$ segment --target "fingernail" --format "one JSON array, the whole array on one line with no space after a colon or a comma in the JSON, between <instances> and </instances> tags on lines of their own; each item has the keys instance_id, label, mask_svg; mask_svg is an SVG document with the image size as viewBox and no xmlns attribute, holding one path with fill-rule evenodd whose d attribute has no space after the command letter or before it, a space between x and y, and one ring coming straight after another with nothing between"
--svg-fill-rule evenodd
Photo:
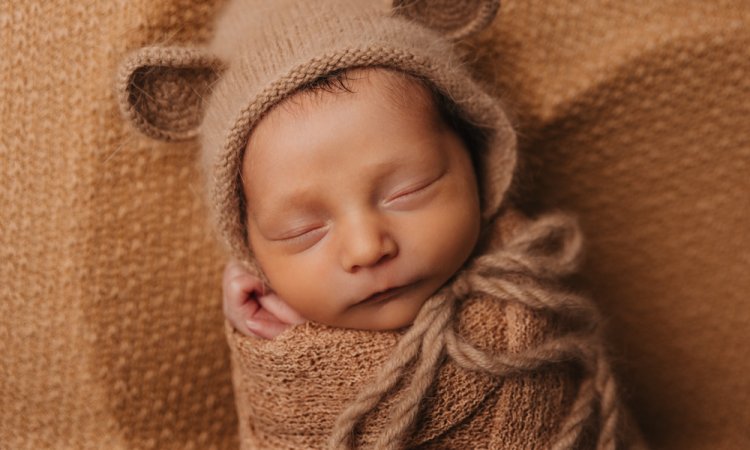
<instances>
[{"instance_id":1,"label":"fingernail","mask_svg":"<svg viewBox=\"0 0 750 450\"><path fill-rule=\"evenodd\" d=\"M254 331L258 331L261 327L260 323L257 322L249 319L245 321L246 324L249 329Z\"/></svg>"}]
</instances>

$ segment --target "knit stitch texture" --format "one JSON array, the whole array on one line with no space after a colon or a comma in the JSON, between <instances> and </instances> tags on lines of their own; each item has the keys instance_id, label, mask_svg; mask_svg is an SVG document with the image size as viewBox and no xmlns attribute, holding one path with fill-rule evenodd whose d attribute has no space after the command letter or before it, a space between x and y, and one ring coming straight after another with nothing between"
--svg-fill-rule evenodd
<instances>
[{"instance_id":1,"label":"knit stitch texture","mask_svg":"<svg viewBox=\"0 0 750 450\"><path fill-rule=\"evenodd\" d=\"M255 265L246 235L240 168L247 140L255 124L270 109L308 83L337 70L360 67L387 67L426 79L457 105L463 116L486 134L483 144L475 149L484 233L488 234L515 171L515 137L499 101L491 97L461 66L461 56L447 38L459 38L488 24L497 12L497 0L468 2L457 9L440 2L421 9L414 3L397 4L389 8L367 1L320 0L305 2L230 2L218 23L216 35L206 50L150 47L134 53L124 64L120 75L122 110L143 131L155 137L173 139L190 132L185 129L203 116L195 111L205 102L201 96L190 93L205 90L207 76L217 73L205 106L208 112L200 129L210 204L214 206L216 227L236 257ZM471 273L456 280L461 289L432 297L382 368L378 381L364 389L341 413L328 444L335 449L356 446L352 438L359 423L378 406L404 375L412 359L417 361L403 400L397 403L388 422L379 427L376 440L363 445L386 449L400 448L410 439L415 422L424 415L424 404L445 351L469 370L488 372L498 377L513 375L517 370L534 371L549 363L577 359L587 370L574 405L552 422L560 425L560 435L550 441L531 439L531 447L579 448L587 419L593 416L594 402L600 406L601 426L595 430L596 448L611 450L621 447L622 424L617 389L601 341L601 333L578 335L572 344L566 336L548 336L544 343L510 366L504 356L485 355L446 328L453 322L454 304L481 288L484 278L472 278ZM502 284L489 291L500 300L531 301L534 308L548 294L532 293L522 295ZM532 270L531 276L544 276L525 266L508 266L501 258L500 265L484 275L491 279L505 276L507 271ZM534 269L558 275L560 262L549 258L550 267ZM580 319L585 327L598 327L599 317L593 315ZM571 308L552 294L551 310ZM522 241L529 240L532 227L519 233ZM239 416L243 424L259 418ZM478 260L490 255L475 250ZM318 386L313 382L308 389L314 393ZM559 232L553 224L546 233ZM301 428L292 434L308 434ZM527 259L523 252L513 258ZM253 448L246 440L242 448ZM436 32L428 27L440 24ZM509 403L497 407L508 410ZM516 434L511 425L507 433Z\"/></svg>"},{"instance_id":2,"label":"knit stitch texture","mask_svg":"<svg viewBox=\"0 0 750 450\"><path fill-rule=\"evenodd\" d=\"M222 255L214 245L205 218L207 211L196 164L199 146L194 141L166 144L135 134L119 113L112 79L126 53L146 45L191 45L208 42L212 23L223 2L186 0L107 2L56 0L48 2L0 2L0 231L0 447L16 449L237 449L237 423L219 305ZM518 119L526 179L525 207L562 207L578 212L589 243L582 281L606 314L628 400L649 441L662 450L749 448L750 364L746 343L750 338L750 310L745 306L750 288L748 184L750 93L750 20L745 0L589 2L506 0L490 31L470 38L466 45L487 85L504 98Z\"/></svg>"}]
</instances>

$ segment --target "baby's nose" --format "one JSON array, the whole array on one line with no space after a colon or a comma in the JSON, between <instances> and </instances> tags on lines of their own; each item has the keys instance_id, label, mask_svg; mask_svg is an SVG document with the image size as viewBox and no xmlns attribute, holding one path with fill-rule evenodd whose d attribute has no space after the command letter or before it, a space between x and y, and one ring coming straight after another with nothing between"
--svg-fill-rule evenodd
<instances>
[{"instance_id":1,"label":"baby's nose","mask_svg":"<svg viewBox=\"0 0 750 450\"><path fill-rule=\"evenodd\" d=\"M350 221L344 230L341 249L341 265L347 271L353 273L363 268L376 266L395 257L398 253L398 246L388 227L375 217L368 217Z\"/></svg>"}]
</instances>

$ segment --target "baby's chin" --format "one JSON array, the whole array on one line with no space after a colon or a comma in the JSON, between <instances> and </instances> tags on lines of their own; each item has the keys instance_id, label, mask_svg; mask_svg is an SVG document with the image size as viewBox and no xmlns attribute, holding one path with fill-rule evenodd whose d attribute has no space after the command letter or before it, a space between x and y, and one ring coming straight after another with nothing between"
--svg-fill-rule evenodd
<instances>
[{"instance_id":1,"label":"baby's chin","mask_svg":"<svg viewBox=\"0 0 750 450\"><path fill-rule=\"evenodd\" d=\"M313 318L309 320L333 327L372 331L394 331L406 328L413 324L422 306L429 297L415 289L416 292L407 292L402 295L397 295L393 297L380 300L366 301L350 305L338 314L332 317L319 317L317 321Z\"/></svg>"}]
</instances>

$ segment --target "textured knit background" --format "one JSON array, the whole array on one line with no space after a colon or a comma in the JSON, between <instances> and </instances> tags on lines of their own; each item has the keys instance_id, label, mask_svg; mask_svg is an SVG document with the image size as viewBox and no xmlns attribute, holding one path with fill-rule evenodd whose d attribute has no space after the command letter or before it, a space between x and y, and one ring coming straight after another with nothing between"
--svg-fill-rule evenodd
<instances>
[{"instance_id":1,"label":"textured knit background","mask_svg":"<svg viewBox=\"0 0 750 450\"><path fill-rule=\"evenodd\" d=\"M107 2L68 0L0 2L0 413L0 449L237 448L236 423L220 306L221 256L209 233L196 168L197 144L163 144L138 135L119 117L113 84L117 65L127 51L149 44L205 41L220 2L191 0ZM666 449L733 449L750 447L750 349L750 200L750 7L746 1L620 1L506 0L492 30L475 39L477 66L510 104L518 122L527 175L523 184L527 210L563 207L579 212L591 246L579 286L594 295L609 317L616 362L633 411L654 447Z\"/></svg>"}]
</instances>

